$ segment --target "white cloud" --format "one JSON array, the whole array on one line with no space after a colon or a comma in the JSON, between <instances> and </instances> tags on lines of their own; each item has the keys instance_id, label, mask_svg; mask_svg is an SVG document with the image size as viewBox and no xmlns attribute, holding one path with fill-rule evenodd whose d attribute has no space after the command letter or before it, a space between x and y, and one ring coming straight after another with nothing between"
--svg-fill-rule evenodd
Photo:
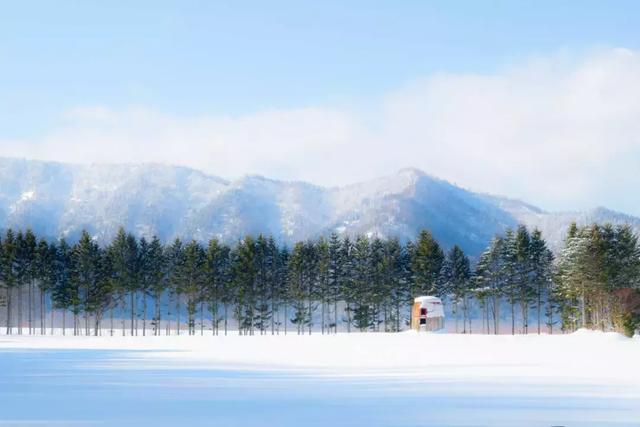
<instances>
[{"instance_id":1,"label":"white cloud","mask_svg":"<svg viewBox=\"0 0 640 427\"><path fill-rule=\"evenodd\" d=\"M569 59L562 55L536 59L489 75L437 74L412 83L385 96L366 113L345 109L310 108L264 111L237 117L176 117L146 108L132 108L118 111L101 107L83 108L66 113L64 121L40 140L16 143L0 142L2 154L73 162L161 162L191 166L220 176L233 178L246 173L257 173L277 178L307 180L327 186L371 178L407 166L415 166L469 188L521 198L551 209L585 208L600 204L640 215L640 200L635 195L640 184L640 53L617 49L593 52L583 58Z\"/></svg>"}]
</instances>

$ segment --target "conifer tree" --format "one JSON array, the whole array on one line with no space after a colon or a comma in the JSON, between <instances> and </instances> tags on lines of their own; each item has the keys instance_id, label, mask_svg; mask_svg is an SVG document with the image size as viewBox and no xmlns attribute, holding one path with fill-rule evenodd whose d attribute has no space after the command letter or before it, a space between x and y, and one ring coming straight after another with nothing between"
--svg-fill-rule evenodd
<instances>
[{"instance_id":1,"label":"conifer tree","mask_svg":"<svg viewBox=\"0 0 640 427\"><path fill-rule=\"evenodd\" d=\"M353 290L355 305L353 312L353 322L355 327L362 331L366 331L374 326L371 309L373 293L371 287L371 263L371 251L369 239L365 236L359 235L355 241L353 255Z\"/></svg>"},{"instance_id":2,"label":"conifer tree","mask_svg":"<svg viewBox=\"0 0 640 427\"><path fill-rule=\"evenodd\" d=\"M399 332L401 330L402 316L402 309L406 306L410 296L409 288L410 280L407 276L406 272L409 262L408 257L399 242L397 238L392 238L385 243L384 251L384 274L385 292L387 296L385 306L385 331Z\"/></svg>"},{"instance_id":3,"label":"conifer tree","mask_svg":"<svg viewBox=\"0 0 640 427\"><path fill-rule=\"evenodd\" d=\"M36 259L37 253L37 240L31 229L27 229L24 235L23 246L21 253L21 261L23 265L24 282L26 283L28 299L27 305L28 309L28 326L30 335L35 333L34 318L34 298L35 294L34 283L36 279L37 271Z\"/></svg>"},{"instance_id":4,"label":"conifer tree","mask_svg":"<svg viewBox=\"0 0 640 427\"><path fill-rule=\"evenodd\" d=\"M420 234L416 243L412 251L412 269L414 277L414 285L412 291L414 297L421 295L429 295L444 296L443 290L439 288L439 276L445 257L444 253L437 242L429 231L423 230Z\"/></svg>"},{"instance_id":5,"label":"conifer tree","mask_svg":"<svg viewBox=\"0 0 640 427\"><path fill-rule=\"evenodd\" d=\"M96 321L95 335L97 335L98 326L104 308L108 305L111 291L109 282L101 279L100 263L101 259L100 249L87 232L83 229L79 242L72 248L71 259L71 281L75 296L73 307L74 315L74 334L77 335L79 331L78 317L82 312L84 316L84 325L85 335L90 335L89 315L94 314Z\"/></svg>"},{"instance_id":6,"label":"conifer tree","mask_svg":"<svg viewBox=\"0 0 640 427\"><path fill-rule=\"evenodd\" d=\"M348 236L344 238L341 248L340 257L342 265L342 269L343 273L340 277L339 289L341 290L341 295L344 300L345 306L345 321L347 328L347 333L351 332L352 317L353 309L357 296L354 284L355 271L354 264L354 245Z\"/></svg>"},{"instance_id":7,"label":"conifer tree","mask_svg":"<svg viewBox=\"0 0 640 427\"><path fill-rule=\"evenodd\" d=\"M537 318L537 333L541 334L542 314L542 306L545 305L546 325L551 329L553 325L553 314L554 294L552 277L553 271L553 254L548 248L540 230L534 229L531 235L530 244L530 258L532 269L532 280L535 291Z\"/></svg>"},{"instance_id":8,"label":"conifer tree","mask_svg":"<svg viewBox=\"0 0 640 427\"><path fill-rule=\"evenodd\" d=\"M293 248L289 258L289 293L293 306L293 317L289 320L296 326L298 334L302 334L306 325L308 325L311 321L308 316L308 311L304 301L308 298L307 275L305 271L306 266L305 259L305 244L299 241Z\"/></svg>"},{"instance_id":9,"label":"conifer tree","mask_svg":"<svg viewBox=\"0 0 640 427\"><path fill-rule=\"evenodd\" d=\"M254 312L256 299L255 290L257 270L255 257L255 241L252 237L248 236L237 244L232 257L233 292L235 299L235 316L238 323L238 329L240 334L253 335L255 317Z\"/></svg>"},{"instance_id":10,"label":"conifer tree","mask_svg":"<svg viewBox=\"0 0 640 427\"><path fill-rule=\"evenodd\" d=\"M0 262L0 270L1 278L6 290L6 334L9 335L13 333L13 327L14 291L19 288L19 280L17 268L17 244L14 233L12 229L8 229L1 243Z\"/></svg>"},{"instance_id":11,"label":"conifer tree","mask_svg":"<svg viewBox=\"0 0 640 427\"><path fill-rule=\"evenodd\" d=\"M457 308L461 303L463 316L463 333L467 333L467 322L469 322L469 333L471 330L471 322L469 316L469 304L470 282L471 273L469 260L459 246L455 245L448 253L442 267L440 275L441 291L452 295L456 319L456 332L458 332L458 312Z\"/></svg>"},{"instance_id":12,"label":"conifer tree","mask_svg":"<svg viewBox=\"0 0 640 427\"><path fill-rule=\"evenodd\" d=\"M333 322L328 325L336 334L338 331L338 305L343 297L341 293L341 283L343 282L344 268L344 264L342 254L342 245L339 237L335 232L331 234L328 245L327 284L327 291L328 297L327 302L332 306Z\"/></svg>"},{"instance_id":13,"label":"conifer tree","mask_svg":"<svg viewBox=\"0 0 640 427\"><path fill-rule=\"evenodd\" d=\"M146 256L142 263L142 268L147 279L148 283L147 289L153 299L154 310L154 314L152 322L154 335L160 335L161 322L162 318L162 294L166 291L168 279L167 274L167 264L165 251L158 237L154 235L145 254Z\"/></svg>"},{"instance_id":14,"label":"conifer tree","mask_svg":"<svg viewBox=\"0 0 640 427\"><path fill-rule=\"evenodd\" d=\"M281 327L283 325L285 336L287 333L287 329L289 321L288 316L288 310L291 300L291 292L289 278L289 271L290 253L288 248L285 246L278 252L277 263L277 295L278 305L281 305L283 313L282 320L278 320L277 331L278 335ZM280 318L280 309L278 309L278 319Z\"/></svg>"},{"instance_id":15,"label":"conifer tree","mask_svg":"<svg viewBox=\"0 0 640 427\"><path fill-rule=\"evenodd\" d=\"M223 317L225 324L225 332L226 334L227 311L227 307L230 302L226 295L228 291L229 248L215 239L209 240L206 257L206 288L205 293L209 303L209 308L212 318L212 333L218 336L219 324L221 320L219 310L219 305L223 303Z\"/></svg>"},{"instance_id":16,"label":"conifer tree","mask_svg":"<svg viewBox=\"0 0 640 427\"><path fill-rule=\"evenodd\" d=\"M516 238L513 230L507 229L504 238L504 243L501 247L502 251L501 255L502 261L501 265L503 278L505 283L503 287L508 302L510 307L511 331L513 336L515 333L515 308L518 301L518 282L517 278L518 252Z\"/></svg>"},{"instance_id":17,"label":"conifer tree","mask_svg":"<svg viewBox=\"0 0 640 427\"><path fill-rule=\"evenodd\" d=\"M487 332L491 330L490 324L493 325L494 334L499 334L500 322L500 307L502 298L505 294L505 290L509 282L509 278L505 272L504 246L506 243L504 237L494 236L488 249L481 255L477 264L474 276L476 285L476 292L481 292L486 301L485 307L487 322ZM488 318L492 319L491 323Z\"/></svg>"},{"instance_id":18,"label":"conifer tree","mask_svg":"<svg viewBox=\"0 0 640 427\"><path fill-rule=\"evenodd\" d=\"M55 244L48 244L46 240L40 239L37 246L35 265L36 263L36 276L38 280L39 298L39 304L40 332L43 336L46 332L46 297L47 293L51 293L55 283L55 279L54 262L56 258L56 249ZM53 307L50 311L53 312Z\"/></svg>"},{"instance_id":19,"label":"conifer tree","mask_svg":"<svg viewBox=\"0 0 640 427\"><path fill-rule=\"evenodd\" d=\"M179 335L181 329L180 327L181 321L180 321L182 289L182 281L181 274L183 270L182 266L184 262L184 248L181 240L176 238L166 251L167 277L170 294L174 299L174 314L176 325L176 334ZM169 334L171 329L171 323L169 319L167 326L167 334ZM168 318L170 319L170 313L168 313Z\"/></svg>"},{"instance_id":20,"label":"conifer tree","mask_svg":"<svg viewBox=\"0 0 640 427\"><path fill-rule=\"evenodd\" d=\"M265 333L271 321L272 314L270 301L269 301L271 290L271 276L273 269L274 258L269 247L267 238L261 234L256 238L255 247L256 280L255 284L256 300L255 314L256 312L255 320L256 326L259 330L261 335Z\"/></svg>"},{"instance_id":21,"label":"conifer tree","mask_svg":"<svg viewBox=\"0 0 640 427\"><path fill-rule=\"evenodd\" d=\"M72 273L71 256L72 249L67 243L65 239L60 239L57 248L56 258L54 264L55 284L52 292L53 308L61 311L62 317L62 334L66 335L66 313L73 308L77 301L77 295L72 285L71 277Z\"/></svg>"},{"instance_id":22,"label":"conifer tree","mask_svg":"<svg viewBox=\"0 0 640 427\"><path fill-rule=\"evenodd\" d=\"M189 335L195 335L195 316L198 305L203 299L203 291L206 280L206 272L205 268L206 262L206 255L204 250L197 241L192 241L185 246L184 253L184 260L180 266L180 272L181 290L186 295L187 301L188 327L188 331ZM201 327L201 335L204 331Z\"/></svg>"},{"instance_id":23,"label":"conifer tree","mask_svg":"<svg viewBox=\"0 0 640 427\"><path fill-rule=\"evenodd\" d=\"M331 293L329 272L330 266L329 249L329 245L326 239L322 237L320 237L315 245L317 280L318 297L320 301L321 315L321 333L324 334L327 327L326 323L328 318L327 311L329 305L330 293Z\"/></svg>"},{"instance_id":24,"label":"conifer tree","mask_svg":"<svg viewBox=\"0 0 640 427\"><path fill-rule=\"evenodd\" d=\"M515 240L515 273L514 277L517 290L521 314L521 329L522 333L528 333L529 315L529 305L535 297L535 290L533 280L534 269L532 264L531 241L529 233L524 225L519 225L514 236Z\"/></svg>"}]
</instances>

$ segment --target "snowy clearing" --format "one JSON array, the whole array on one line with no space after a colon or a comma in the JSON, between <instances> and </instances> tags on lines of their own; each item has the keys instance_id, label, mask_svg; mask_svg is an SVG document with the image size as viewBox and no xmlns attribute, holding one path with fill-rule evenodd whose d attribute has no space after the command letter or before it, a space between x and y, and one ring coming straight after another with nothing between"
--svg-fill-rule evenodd
<instances>
[{"instance_id":1,"label":"snowy clearing","mask_svg":"<svg viewBox=\"0 0 640 427\"><path fill-rule=\"evenodd\" d=\"M575 426L636 426L640 416L640 338L628 339L617 334L582 331L569 335L502 336L404 333L394 334L340 334L336 336L178 336L144 337L0 336L0 425L93 425L176 425L245 425L251 421L264 425L299 425L303 418L306 425L443 426Z\"/></svg>"}]
</instances>

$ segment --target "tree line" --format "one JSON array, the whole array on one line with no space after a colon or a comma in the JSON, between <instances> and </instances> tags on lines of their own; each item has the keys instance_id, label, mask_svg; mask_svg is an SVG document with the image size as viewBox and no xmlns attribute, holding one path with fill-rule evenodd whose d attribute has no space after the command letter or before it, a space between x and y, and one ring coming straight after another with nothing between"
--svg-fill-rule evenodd
<instances>
[{"instance_id":1,"label":"tree line","mask_svg":"<svg viewBox=\"0 0 640 427\"><path fill-rule=\"evenodd\" d=\"M637 238L628 226L593 226L580 228L572 224L564 248L556 260L539 231L520 226L494 238L472 268L469 257L457 245L446 252L428 231L422 231L416 239L403 244L397 239L331 236L297 243L289 249L268 236L248 236L231 246L214 238L204 245L196 241L163 243L156 237L139 239L121 228L110 244L102 247L85 231L73 245L64 240L52 241L37 238L33 232L7 230L0 240L0 285L4 290L0 303L4 308L6 333L24 333L25 323L29 334L52 332L57 314L63 333L71 326L74 334L120 334L138 335L227 333L232 327L243 335L264 334L357 331L395 332L407 328L412 299L421 295L440 295L452 309L456 332L473 333L473 319L481 318L483 333L553 332L556 325L565 332L581 327L612 329L637 326L637 317L621 304L615 291L639 287L640 255ZM500 330L506 320L510 330Z\"/></svg>"}]
</instances>

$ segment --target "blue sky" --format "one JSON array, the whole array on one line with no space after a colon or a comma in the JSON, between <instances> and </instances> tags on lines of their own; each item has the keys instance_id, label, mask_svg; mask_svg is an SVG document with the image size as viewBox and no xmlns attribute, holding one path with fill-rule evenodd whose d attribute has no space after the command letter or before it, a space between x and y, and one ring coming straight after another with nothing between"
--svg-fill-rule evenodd
<instances>
[{"instance_id":1,"label":"blue sky","mask_svg":"<svg viewBox=\"0 0 640 427\"><path fill-rule=\"evenodd\" d=\"M0 128L5 137L30 136L51 126L63 111L83 105L105 105L116 108L131 105L147 105L177 114L208 113L245 113L264 109L347 103L361 103L411 79L439 71L454 72L488 72L531 55L539 55L560 49L577 52L600 45L638 48L639 34L636 18L640 12L638 2L566 1L439 1L396 1L248 2L176 1L96 2L86 1L38 2L7 2L0 17Z\"/></svg>"},{"instance_id":2,"label":"blue sky","mask_svg":"<svg viewBox=\"0 0 640 427\"><path fill-rule=\"evenodd\" d=\"M410 94L425 92L416 108L433 109L433 95L471 76L480 78L469 91L486 90L486 77L528 87L531 82L520 77L541 64L550 86L566 80L597 62L596 69L612 70L610 80L619 78L615 49L623 49L633 55L640 47L637 25L640 3L632 1L387 1L262 2L164 1L127 1L6 2L0 15L0 147L4 154L72 161L164 161L163 157L146 156L156 123L170 123L177 140L161 145L169 160L231 177L248 173L262 173L285 179L307 179L327 186L364 179L405 166L417 166L471 188L524 198L558 209L610 203L628 211L640 212L640 207L612 197L584 178L604 171L585 160L573 186L554 196L542 196L540 187L532 185L536 170L514 182L504 180L513 170L495 171L495 164L481 164L474 173L461 173L462 167L438 168L439 162L420 161L432 151L449 158L456 153L442 153L442 146L451 143L436 136L420 140L417 127L412 134L390 133L387 117L400 99L415 106ZM279 148L284 155L293 150L281 140L285 139L309 153L327 154L317 144L299 136L315 131L337 152L347 152L351 163L369 142L383 152L393 149L395 139L416 139L405 149L412 155L387 162L383 158L364 158L365 167L357 172L347 162L328 178L320 168L309 173L311 161L302 153L289 159L229 161L247 151L236 134L256 135L254 143ZM123 134L140 155L112 156ZM84 134L84 156L74 155L64 141ZM175 155L190 137L201 141L189 148L193 157ZM278 123L293 123L261 142L259 138ZM226 120L235 120L232 131L219 125ZM338 129L337 135L323 135L326 126ZM478 181L479 174L496 176L492 180ZM194 126L207 134L190 135ZM519 136L517 128L511 135L516 146ZM308 128L294 129L300 123L312 123ZM242 146L241 152L230 152L232 146ZM558 134L543 137L555 142ZM456 111L469 103L463 99ZM424 145L438 145L425 152Z\"/></svg>"}]
</instances>

